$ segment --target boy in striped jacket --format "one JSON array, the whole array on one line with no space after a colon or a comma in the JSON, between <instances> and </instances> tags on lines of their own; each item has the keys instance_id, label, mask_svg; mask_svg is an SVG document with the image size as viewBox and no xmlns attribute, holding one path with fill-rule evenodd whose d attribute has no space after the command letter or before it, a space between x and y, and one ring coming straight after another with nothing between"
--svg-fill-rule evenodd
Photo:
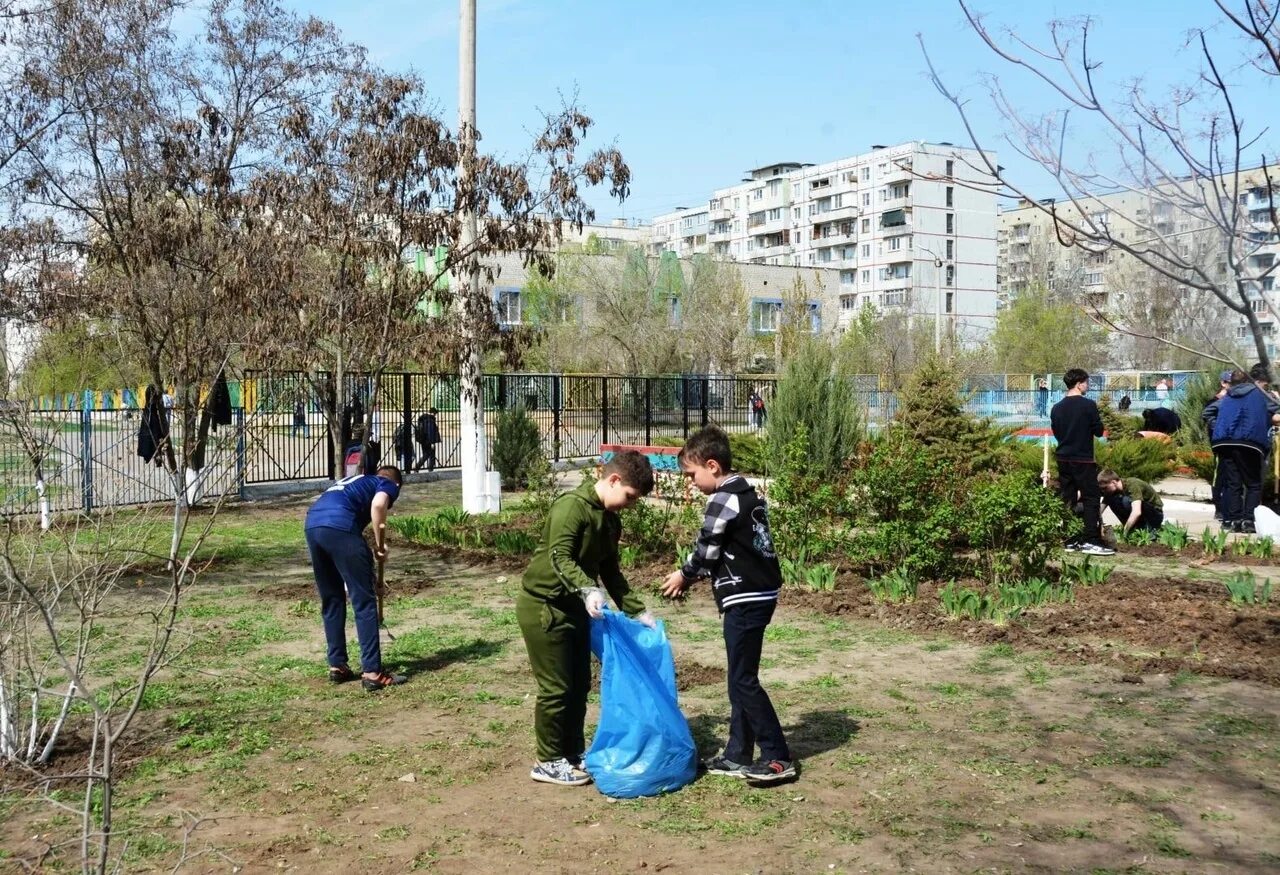
<instances>
[{"instance_id":1,"label":"boy in striped jacket","mask_svg":"<svg viewBox=\"0 0 1280 875\"><path fill-rule=\"evenodd\" d=\"M678 456L682 471L703 494L710 496L696 547L686 563L663 582L663 595L678 598L698 577L710 576L715 601L722 616L727 658L728 693L731 706L729 735L723 753L705 762L706 771L765 783L795 777L796 769L774 707L759 680L758 673L765 630L774 613L782 580L769 528L766 503L747 480L733 471L727 434L711 426L692 433ZM752 760L756 743L760 748L760 760Z\"/></svg>"}]
</instances>

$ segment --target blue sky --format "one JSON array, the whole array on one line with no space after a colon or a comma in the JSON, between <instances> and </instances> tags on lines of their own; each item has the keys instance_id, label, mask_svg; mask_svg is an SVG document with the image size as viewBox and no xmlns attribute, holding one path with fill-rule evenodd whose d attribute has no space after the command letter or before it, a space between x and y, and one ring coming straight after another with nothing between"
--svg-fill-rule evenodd
<instances>
[{"instance_id":1,"label":"blue sky","mask_svg":"<svg viewBox=\"0 0 1280 875\"><path fill-rule=\"evenodd\" d=\"M601 221L620 216L647 219L672 207L702 203L713 188L736 182L744 169L781 160L821 162L867 151L873 143L890 144L913 139L968 143L958 115L932 87L914 34L921 33L943 77L968 99L973 123L1007 168L1038 195L1053 195L1051 184L1000 140L1007 128L981 85L984 73L999 72L1019 106L1040 113L1058 105L1025 76L1017 76L969 31L955 0L753 2L749 0L478 0L478 124L486 150L513 157L521 153L544 108L558 107L561 93L574 94L597 123L593 143L617 142L633 171L632 196L621 206L601 192L590 195ZM1190 29L1219 22L1210 0L974 0L993 24L1009 26L1037 42L1046 41L1048 20L1088 15L1097 19L1092 48L1103 64L1097 75L1107 87L1120 88L1138 76L1155 92L1194 78L1200 66L1198 50L1184 47ZM457 0L382 0L358 4L345 0L285 0L294 9L330 20L385 68L417 71L450 123L456 122L457 62ZM1240 42L1219 23L1212 37L1223 49L1227 76L1241 85L1239 110L1255 133L1262 130L1280 84L1240 68ZM1108 151L1095 133L1083 128L1074 148Z\"/></svg>"}]
</instances>

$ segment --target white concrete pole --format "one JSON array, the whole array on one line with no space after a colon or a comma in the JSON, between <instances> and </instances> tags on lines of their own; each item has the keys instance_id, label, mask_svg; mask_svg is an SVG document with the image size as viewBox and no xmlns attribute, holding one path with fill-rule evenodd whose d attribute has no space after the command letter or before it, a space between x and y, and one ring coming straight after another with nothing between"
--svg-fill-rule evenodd
<instances>
[{"instance_id":1,"label":"white concrete pole","mask_svg":"<svg viewBox=\"0 0 1280 875\"><path fill-rule=\"evenodd\" d=\"M475 256L466 256L453 273L458 285L457 291L462 337L462 353L460 357L460 443L463 509L471 513L485 512L488 508L485 492L485 475L487 456L487 439L484 422L481 351L482 321L486 315L479 285L479 273ZM476 0L460 0L459 61L459 188L464 191L469 188L476 147ZM473 246L477 237L477 217L469 208L462 213L459 246L464 251Z\"/></svg>"}]
</instances>

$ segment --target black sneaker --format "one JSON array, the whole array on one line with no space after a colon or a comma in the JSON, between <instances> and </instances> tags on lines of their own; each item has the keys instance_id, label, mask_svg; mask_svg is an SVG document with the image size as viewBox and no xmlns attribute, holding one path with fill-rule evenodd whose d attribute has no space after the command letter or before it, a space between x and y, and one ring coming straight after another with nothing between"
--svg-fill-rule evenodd
<instances>
[{"instance_id":1,"label":"black sneaker","mask_svg":"<svg viewBox=\"0 0 1280 875\"><path fill-rule=\"evenodd\" d=\"M380 690L390 686L403 684L407 681L407 677L402 675L396 675L383 671L374 678L370 678L362 676L362 685L365 690L371 692Z\"/></svg>"},{"instance_id":2,"label":"black sneaker","mask_svg":"<svg viewBox=\"0 0 1280 875\"><path fill-rule=\"evenodd\" d=\"M730 760L720 755L718 755L703 761L702 765L707 773L735 777L744 777L744 765Z\"/></svg>"},{"instance_id":3,"label":"black sneaker","mask_svg":"<svg viewBox=\"0 0 1280 875\"><path fill-rule=\"evenodd\" d=\"M749 781L766 783L780 781L795 777L797 773L794 761L778 760L763 760L742 769L741 775Z\"/></svg>"},{"instance_id":4,"label":"black sneaker","mask_svg":"<svg viewBox=\"0 0 1280 875\"><path fill-rule=\"evenodd\" d=\"M1080 544L1077 542L1070 542L1064 545L1064 551L1070 553L1080 552Z\"/></svg>"},{"instance_id":5,"label":"black sneaker","mask_svg":"<svg viewBox=\"0 0 1280 875\"><path fill-rule=\"evenodd\" d=\"M1246 534L1256 534L1256 527L1253 521L1246 520L1239 523L1237 530L1238 532Z\"/></svg>"}]
</instances>

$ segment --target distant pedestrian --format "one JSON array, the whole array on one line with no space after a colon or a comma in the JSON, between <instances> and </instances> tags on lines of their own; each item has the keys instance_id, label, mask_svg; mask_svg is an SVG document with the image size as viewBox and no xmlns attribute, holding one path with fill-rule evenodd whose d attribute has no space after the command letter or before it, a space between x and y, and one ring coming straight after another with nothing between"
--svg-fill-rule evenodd
<instances>
[{"instance_id":1,"label":"distant pedestrian","mask_svg":"<svg viewBox=\"0 0 1280 875\"><path fill-rule=\"evenodd\" d=\"M292 428L291 436L296 437L301 429L303 433L304 438L309 438L309 426L306 420L306 409L303 401L299 400L295 405L293 413Z\"/></svg>"},{"instance_id":2,"label":"distant pedestrian","mask_svg":"<svg viewBox=\"0 0 1280 875\"><path fill-rule=\"evenodd\" d=\"M750 413L752 425L758 430L764 427L767 417L767 411L760 387L757 386L753 388L749 398Z\"/></svg>"},{"instance_id":3,"label":"distant pedestrian","mask_svg":"<svg viewBox=\"0 0 1280 875\"><path fill-rule=\"evenodd\" d=\"M420 454L415 464L415 470L421 470L424 464L429 472L434 470L436 466L436 445L442 442L437 420L438 410L434 407L430 407L427 412L420 415L417 419L414 436L420 450Z\"/></svg>"},{"instance_id":4,"label":"distant pedestrian","mask_svg":"<svg viewBox=\"0 0 1280 875\"><path fill-rule=\"evenodd\" d=\"M1046 417L1048 409L1049 391L1047 382L1044 378L1037 379L1036 396L1036 414L1040 417Z\"/></svg>"},{"instance_id":5,"label":"distant pedestrian","mask_svg":"<svg viewBox=\"0 0 1280 875\"><path fill-rule=\"evenodd\" d=\"M1155 390L1155 396L1158 403L1162 406L1168 398L1169 394L1169 386L1167 381L1163 377L1156 383Z\"/></svg>"}]
</instances>

